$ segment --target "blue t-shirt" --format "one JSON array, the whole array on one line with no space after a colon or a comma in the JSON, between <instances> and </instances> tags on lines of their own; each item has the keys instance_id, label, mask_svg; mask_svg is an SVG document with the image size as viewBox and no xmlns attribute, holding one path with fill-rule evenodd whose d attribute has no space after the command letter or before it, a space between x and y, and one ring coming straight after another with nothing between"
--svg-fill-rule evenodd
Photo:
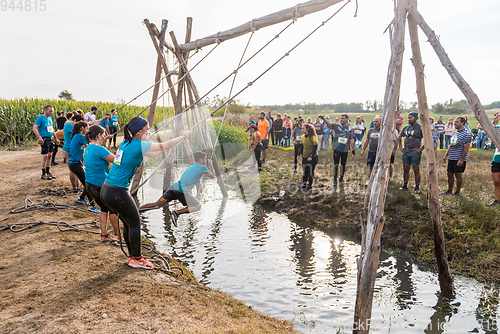
<instances>
[{"instance_id":1,"label":"blue t-shirt","mask_svg":"<svg viewBox=\"0 0 500 334\"><path fill-rule=\"evenodd\" d=\"M109 128L109 120L105 119L106 120L102 120L99 124L101 127L106 128L106 126L107 124Z\"/></svg>"},{"instance_id":2,"label":"blue t-shirt","mask_svg":"<svg viewBox=\"0 0 500 334\"><path fill-rule=\"evenodd\" d=\"M37 117L37 118L34 124L38 126L38 131L41 137L43 138L48 137L52 138L54 133L53 122L51 117L46 117L42 114Z\"/></svg>"},{"instance_id":3,"label":"blue t-shirt","mask_svg":"<svg viewBox=\"0 0 500 334\"><path fill-rule=\"evenodd\" d=\"M91 144L85 149L84 155L85 165L85 181L93 185L97 186L102 187L108 173L109 169L109 162L105 160L111 153L104 147L99 145Z\"/></svg>"},{"instance_id":4,"label":"blue t-shirt","mask_svg":"<svg viewBox=\"0 0 500 334\"><path fill-rule=\"evenodd\" d=\"M63 128L64 144L62 148L65 151L69 153L70 149L71 140L72 132L74 125L74 124L70 122L66 122Z\"/></svg>"},{"instance_id":5,"label":"blue t-shirt","mask_svg":"<svg viewBox=\"0 0 500 334\"><path fill-rule=\"evenodd\" d=\"M199 181L204 174L209 174L210 172L206 166L198 163L194 163L194 164L187 168L183 174L178 182L172 185L172 188L180 192L185 193L189 192Z\"/></svg>"},{"instance_id":6,"label":"blue t-shirt","mask_svg":"<svg viewBox=\"0 0 500 334\"><path fill-rule=\"evenodd\" d=\"M456 161L460 160L463 152L465 148L465 145L470 145L471 141L471 135L469 131L465 128L462 130L454 132L451 139L449 149L449 155L448 159L451 160ZM467 161L468 154L464 157L464 161Z\"/></svg>"},{"instance_id":7,"label":"blue t-shirt","mask_svg":"<svg viewBox=\"0 0 500 334\"><path fill-rule=\"evenodd\" d=\"M118 119L116 115L114 116L111 117L111 118L108 126L111 127L116 128L118 125Z\"/></svg>"},{"instance_id":8,"label":"blue t-shirt","mask_svg":"<svg viewBox=\"0 0 500 334\"><path fill-rule=\"evenodd\" d=\"M132 141L124 141L120 146L115 156L115 159L111 168L105 180L109 185L122 188L129 189L131 181L138 167L142 164L144 155L151 147L152 143L148 142L143 142L138 139L132 139Z\"/></svg>"},{"instance_id":9,"label":"blue t-shirt","mask_svg":"<svg viewBox=\"0 0 500 334\"><path fill-rule=\"evenodd\" d=\"M87 140L86 140L84 135L78 133L73 136L73 137L71 141L69 155L69 163L81 163L83 160L83 154L85 146L86 145L88 144Z\"/></svg>"}]
</instances>

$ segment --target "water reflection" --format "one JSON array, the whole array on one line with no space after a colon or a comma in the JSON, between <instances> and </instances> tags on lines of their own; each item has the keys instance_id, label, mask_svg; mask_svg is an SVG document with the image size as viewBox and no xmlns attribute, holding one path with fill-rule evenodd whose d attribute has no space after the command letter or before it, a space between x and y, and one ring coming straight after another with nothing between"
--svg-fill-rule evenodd
<instances>
[{"instance_id":1,"label":"water reflection","mask_svg":"<svg viewBox=\"0 0 500 334\"><path fill-rule=\"evenodd\" d=\"M297 330L308 333L349 333L353 317L356 292L356 260L359 255L360 246L357 242L312 229L305 225L295 224L282 215L267 212L260 207L249 205L234 193L227 199L212 195L218 184L207 182L205 192L210 193L209 200L202 196L202 208L199 212L181 216L178 227L172 227L167 209L148 211L143 216L144 231L156 238L159 249L186 263L201 282L224 291L267 314L294 322ZM496 327L492 329L498 317L499 296L497 288L487 288L473 280L461 278L455 279L456 295L455 300L445 300L435 293L439 290L436 272L417 263L405 253L393 251L389 253L382 250L377 278L372 320L374 324L372 333L464 333L468 332L497 333ZM160 194L144 194L140 201L155 201Z\"/></svg>"}]
</instances>

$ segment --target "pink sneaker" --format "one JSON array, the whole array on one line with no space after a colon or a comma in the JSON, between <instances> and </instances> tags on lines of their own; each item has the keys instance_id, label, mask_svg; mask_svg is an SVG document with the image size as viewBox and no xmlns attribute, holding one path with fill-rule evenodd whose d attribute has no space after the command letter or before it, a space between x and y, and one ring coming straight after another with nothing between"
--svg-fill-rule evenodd
<instances>
[{"instance_id":1,"label":"pink sneaker","mask_svg":"<svg viewBox=\"0 0 500 334\"><path fill-rule=\"evenodd\" d=\"M136 259L132 257L129 257L126 262L130 267L135 268L150 270L154 269L154 265L149 262L144 256L142 256L138 259Z\"/></svg>"}]
</instances>

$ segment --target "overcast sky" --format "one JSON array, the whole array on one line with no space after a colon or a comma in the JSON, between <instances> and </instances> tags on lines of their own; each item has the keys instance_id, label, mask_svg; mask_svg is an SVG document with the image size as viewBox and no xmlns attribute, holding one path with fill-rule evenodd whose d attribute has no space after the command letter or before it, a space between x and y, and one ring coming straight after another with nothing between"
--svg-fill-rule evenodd
<instances>
[{"instance_id":1,"label":"overcast sky","mask_svg":"<svg viewBox=\"0 0 500 334\"><path fill-rule=\"evenodd\" d=\"M193 17L193 40L225 30L279 10L295 6L296 2L285 0L211 0L85 1L38 0L38 11L33 7L33 1L31 11L0 8L0 98L24 97L55 98L63 90L69 90L77 100L108 101L130 100L154 83L156 53L143 21L146 17L160 28L162 19L169 20L168 31L174 31L179 41L184 41L186 17ZM259 105L265 104L362 102L383 99L390 52L388 35L383 33L393 17L393 2L389 0L359 0L358 16L354 18L355 4L353 0L339 14L237 98L244 104ZM455 66L485 104L500 100L500 2L491 0L419 0L418 8L427 22L436 33ZM343 2L322 11L301 18L261 54L240 70L236 80L234 92L241 90L322 22L342 6ZM249 38L248 34L233 40L224 42L191 73L200 93L204 94L236 68ZM445 71L424 35L420 35L429 105L451 99L465 98ZM411 64L411 49L407 31L401 100L408 102L416 101L414 70ZM258 31L254 34L245 58L249 57L288 23L282 23ZM213 46L207 46L189 60L191 66L198 62ZM231 79L211 95L229 96ZM152 100L150 91L135 103L146 106ZM174 64L170 55L169 66L173 70ZM43 12L40 7L41 1L46 8Z\"/></svg>"}]
</instances>

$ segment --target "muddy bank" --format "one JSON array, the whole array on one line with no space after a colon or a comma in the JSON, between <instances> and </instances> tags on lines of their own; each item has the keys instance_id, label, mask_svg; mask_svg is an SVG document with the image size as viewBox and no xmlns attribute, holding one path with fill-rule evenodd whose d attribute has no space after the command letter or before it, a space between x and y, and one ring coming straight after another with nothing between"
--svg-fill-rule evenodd
<instances>
[{"instance_id":1,"label":"muddy bank","mask_svg":"<svg viewBox=\"0 0 500 334\"><path fill-rule=\"evenodd\" d=\"M0 239L5 255L0 266L0 280L4 283L0 293L0 333L71 333L94 332L145 333L283 333L294 332L291 324L264 315L243 303L220 291L210 289L198 283L191 273L184 267L184 275L132 269L125 264L125 257L119 247L98 241L99 234L72 231L62 232L54 225L39 225L16 234L8 230L0 230ZM97 215L81 210L42 210L11 214L11 210L22 206L26 197L37 203L47 200L59 204L75 205L76 194L61 196L41 195L40 191L46 188L63 189L69 184L67 166L62 164L51 168L51 173L58 177L50 182L41 180L39 147L30 150L12 152L0 151L0 188L0 201L2 209L0 213L0 225L36 222L64 221L72 224L87 223L97 219ZM84 225L85 229L99 233L98 223Z\"/></svg>"}]
</instances>

